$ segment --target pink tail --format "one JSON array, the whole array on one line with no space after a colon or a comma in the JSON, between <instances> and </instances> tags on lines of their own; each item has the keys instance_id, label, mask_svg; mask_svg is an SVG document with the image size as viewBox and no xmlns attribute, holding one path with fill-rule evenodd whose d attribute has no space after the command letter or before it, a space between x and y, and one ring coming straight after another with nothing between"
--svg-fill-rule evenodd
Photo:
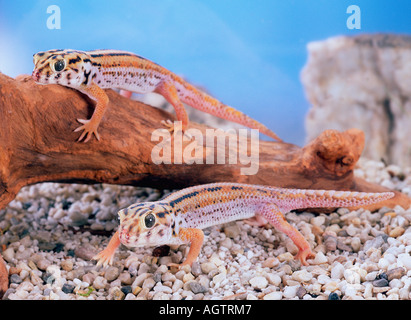
<instances>
[{"instance_id":1,"label":"pink tail","mask_svg":"<svg viewBox=\"0 0 411 320\"><path fill-rule=\"evenodd\" d=\"M276 134L264 125L241 112L233 108L222 103L216 99L199 90L186 82L182 82L185 92L180 92L180 99L185 103L197 109L208 113L223 119L240 124L252 129L257 129L262 133L278 141L282 141Z\"/></svg>"},{"instance_id":2,"label":"pink tail","mask_svg":"<svg viewBox=\"0 0 411 320\"><path fill-rule=\"evenodd\" d=\"M297 194L293 201L287 200L283 203L279 203L280 207L286 210L308 208L331 207L352 207L368 205L389 199L395 196L393 192L374 193L345 191L323 190L299 190L287 189L288 192Z\"/></svg>"}]
</instances>

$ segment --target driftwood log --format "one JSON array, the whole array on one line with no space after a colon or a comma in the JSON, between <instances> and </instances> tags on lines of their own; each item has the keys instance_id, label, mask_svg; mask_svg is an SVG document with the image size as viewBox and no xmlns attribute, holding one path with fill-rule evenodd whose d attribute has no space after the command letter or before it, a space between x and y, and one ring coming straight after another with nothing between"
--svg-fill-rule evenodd
<instances>
[{"instance_id":1,"label":"driftwood log","mask_svg":"<svg viewBox=\"0 0 411 320\"><path fill-rule=\"evenodd\" d=\"M107 91L110 100L109 107L99 127L100 142L94 138L87 143L76 142L80 134L72 131L79 126L77 118L87 119L91 117L94 107L93 103L78 91L56 85L38 86L28 75L13 79L0 73L0 209L5 207L16 195L22 187L41 182L98 183L133 185L171 189L212 182L236 182L269 185L281 187L346 190L373 192L387 191L387 189L355 177L353 171L364 147L365 139L363 131L352 129L342 132L327 130L303 148L283 142L259 141L258 172L252 175L242 175L240 170L247 166L238 162L230 164L230 150L236 152L239 158L247 156L247 152L227 143L224 148L211 147L203 142L198 144L201 152L196 154L198 159L203 158L203 164L155 164L151 156L153 148L160 143L151 139L153 131L162 127L161 120L175 119L174 115L126 98L111 90ZM409 208L411 199L400 192L395 192L395 198L367 207L371 211L384 206L393 207L397 205ZM225 150L225 164L206 164L206 157ZM190 127L195 128L205 134L207 126L191 123ZM183 148L192 142L185 141ZM326 212L332 208L322 208ZM170 156L174 156L173 147Z\"/></svg>"}]
</instances>

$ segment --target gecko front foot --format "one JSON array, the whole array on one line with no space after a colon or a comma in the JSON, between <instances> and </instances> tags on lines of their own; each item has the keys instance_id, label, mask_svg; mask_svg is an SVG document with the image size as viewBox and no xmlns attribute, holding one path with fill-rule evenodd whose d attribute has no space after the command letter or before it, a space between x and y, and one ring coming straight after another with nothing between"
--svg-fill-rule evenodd
<instances>
[{"instance_id":1,"label":"gecko front foot","mask_svg":"<svg viewBox=\"0 0 411 320\"><path fill-rule=\"evenodd\" d=\"M78 140L79 141L83 140L83 138L85 138L84 143L88 142L91 138L93 134L96 136L97 140L100 140L100 137L97 131L97 129L98 125L96 125L92 122L90 120L78 119L77 120L77 121L83 124L83 125L75 129L74 132L78 132L79 131L84 130Z\"/></svg>"},{"instance_id":2,"label":"gecko front foot","mask_svg":"<svg viewBox=\"0 0 411 320\"><path fill-rule=\"evenodd\" d=\"M91 259L96 260L97 260L97 266L101 265L105 266L104 267L108 265L112 265L114 256L114 252L111 251L106 248L107 249L105 249L96 255Z\"/></svg>"},{"instance_id":3,"label":"gecko front foot","mask_svg":"<svg viewBox=\"0 0 411 320\"><path fill-rule=\"evenodd\" d=\"M186 265L190 265L191 267L191 263L185 261L181 263L167 263L167 267L174 268L178 269L176 270L181 270L182 267Z\"/></svg>"}]
</instances>

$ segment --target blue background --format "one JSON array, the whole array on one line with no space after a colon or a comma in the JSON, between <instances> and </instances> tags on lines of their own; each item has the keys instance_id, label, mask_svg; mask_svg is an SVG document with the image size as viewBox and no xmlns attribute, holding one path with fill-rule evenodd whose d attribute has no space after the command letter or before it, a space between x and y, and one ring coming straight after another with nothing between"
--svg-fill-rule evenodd
<instances>
[{"instance_id":1,"label":"blue background","mask_svg":"<svg viewBox=\"0 0 411 320\"><path fill-rule=\"evenodd\" d=\"M304 118L309 107L300 80L300 72L307 59L306 44L311 41L321 40L331 36L381 32L410 33L411 21L411 1L342 0L292 1L257 0L163 0L71 1L45 0L34 1L20 0L0 0L0 71L10 76L31 72L33 67L32 60L33 53L50 49L65 48L84 50L109 48L131 51L156 62L187 79L194 84L203 86L216 98L246 113L265 124L286 141L301 145L305 143ZM361 30L350 30L346 28L347 7L353 3L361 8ZM46 11L49 5L58 5L61 10L61 30L49 30L45 24L49 15Z\"/></svg>"}]
</instances>

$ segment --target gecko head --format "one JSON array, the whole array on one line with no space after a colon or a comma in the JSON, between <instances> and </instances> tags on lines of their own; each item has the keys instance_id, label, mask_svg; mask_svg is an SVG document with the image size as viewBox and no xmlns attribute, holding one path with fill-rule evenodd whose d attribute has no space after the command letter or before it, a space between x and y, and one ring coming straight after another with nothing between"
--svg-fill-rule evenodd
<instances>
[{"instance_id":1,"label":"gecko head","mask_svg":"<svg viewBox=\"0 0 411 320\"><path fill-rule=\"evenodd\" d=\"M79 86L83 82L84 78L85 65L84 60L88 58L88 56L85 52L72 50L48 50L50 51L39 52L33 55L34 68L32 73L32 77L38 84L59 84L75 88Z\"/></svg>"},{"instance_id":2,"label":"gecko head","mask_svg":"<svg viewBox=\"0 0 411 320\"><path fill-rule=\"evenodd\" d=\"M119 233L120 242L125 245L130 247L134 247L150 245L161 245L169 243L173 233L173 223L174 219L171 213L172 209L168 204L160 202L146 202L132 205L125 209L119 211L120 224Z\"/></svg>"}]
</instances>

